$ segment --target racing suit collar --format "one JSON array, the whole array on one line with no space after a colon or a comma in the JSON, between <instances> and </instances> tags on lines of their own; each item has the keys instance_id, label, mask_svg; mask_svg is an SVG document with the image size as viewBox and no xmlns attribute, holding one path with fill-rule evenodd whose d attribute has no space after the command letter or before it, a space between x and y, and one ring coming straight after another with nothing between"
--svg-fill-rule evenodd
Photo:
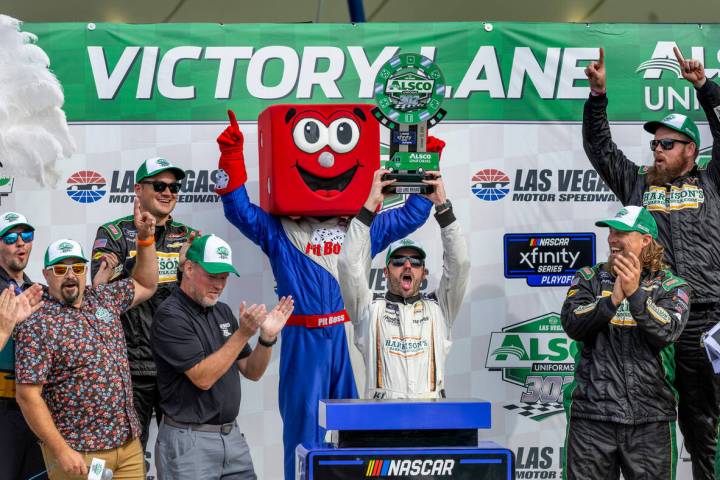
<instances>
[{"instance_id":1,"label":"racing suit collar","mask_svg":"<svg viewBox=\"0 0 720 480\"><path fill-rule=\"evenodd\" d=\"M391 291L386 291L385 298L388 301L396 303L412 304L422 299L422 294L420 293L410 297L405 298L399 295L389 292Z\"/></svg>"}]
</instances>

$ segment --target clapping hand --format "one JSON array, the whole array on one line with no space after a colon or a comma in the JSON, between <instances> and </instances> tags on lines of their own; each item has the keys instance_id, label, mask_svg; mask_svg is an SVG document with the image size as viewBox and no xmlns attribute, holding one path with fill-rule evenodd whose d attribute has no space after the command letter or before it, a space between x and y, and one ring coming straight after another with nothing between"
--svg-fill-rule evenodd
<instances>
[{"instance_id":1,"label":"clapping hand","mask_svg":"<svg viewBox=\"0 0 720 480\"><path fill-rule=\"evenodd\" d=\"M279 303L269 312L268 312L265 320L260 327L260 336L267 342L273 342L293 311L294 309L294 299L290 296L281 298Z\"/></svg>"}]
</instances>

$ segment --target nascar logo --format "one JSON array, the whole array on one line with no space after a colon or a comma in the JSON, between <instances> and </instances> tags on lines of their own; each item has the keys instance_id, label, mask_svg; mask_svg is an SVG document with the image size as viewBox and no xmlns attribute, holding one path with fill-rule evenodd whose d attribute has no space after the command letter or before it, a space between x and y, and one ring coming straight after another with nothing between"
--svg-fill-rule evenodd
<instances>
[{"instance_id":1,"label":"nascar logo","mask_svg":"<svg viewBox=\"0 0 720 480\"><path fill-rule=\"evenodd\" d=\"M373 459L369 461L365 476L370 477L403 476L451 476L455 465L455 459L394 459L390 460L386 459Z\"/></svg>"}]
</instances>

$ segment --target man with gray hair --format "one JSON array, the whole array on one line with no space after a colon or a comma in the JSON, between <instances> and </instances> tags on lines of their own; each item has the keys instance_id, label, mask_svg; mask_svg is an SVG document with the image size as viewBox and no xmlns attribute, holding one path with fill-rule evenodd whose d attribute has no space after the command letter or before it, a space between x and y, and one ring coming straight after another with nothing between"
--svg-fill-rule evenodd
<instances>
[{"instance_id":1,"label":"man with gray hair","mask_svg":"<svg viewBox=\"0 0 720 480\"><path fill-rule=\"evenodd\" d=\"M157 368L161 407L164 413L155 448L159 479L192 480L213 478L256 479L247 443L236 421L241 401L240 374L253 381L259 380L267 368L277 336L292 312L294 305L292 297L283 297L277 306L268 312L264 305L240 306L239 324L228 305L218 301L225 287L230 273L238 275L232 263L232 249L225 241L212 234L194 239L186 254L180 286L160 306L153 320L151 339ZM260 333L254 350L247 342L259 329Z\"/></svg>"}]
</instances>

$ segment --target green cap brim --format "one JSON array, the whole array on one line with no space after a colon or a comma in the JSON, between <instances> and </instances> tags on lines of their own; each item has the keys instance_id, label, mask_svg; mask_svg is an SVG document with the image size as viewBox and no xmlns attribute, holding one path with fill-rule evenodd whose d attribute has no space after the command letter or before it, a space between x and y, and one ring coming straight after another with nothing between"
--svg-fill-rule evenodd
<instances>
[{"instance_id":1,"label":"green cap brim","mask_svg":"<svg viewBox=\"0 0 720 480\"><path fill-rule=\"evenodd\" d=\"M694 138L685 131L678 128L671 124L658 121L651 121L644 124L644 128L648 133L655 134L659 127L663 127L667 128L682 134L688 138L697 145L698 149L700 147L699 142L699 138Z\"/></svg>"},{"instance_id":2,"label":"green cap brim","mask_svg":"<svg viewBox=\"0 0 720 480\"><path fill-rule=\"evenodd\" d=\"M390 260L395 253L400 250L405 249L411 249L417 251L420 255L423 260L426 259L426 255L425 251L421 248L417 246L409 245L404 245L400 247L388 252L386 259L386 267L390 262Z\"/></svg>"},{"instance_id":3,"label":"green cap brim","mask_svg":"<svg viewBox=\"0 0 720 480\"><path fill-rule=\"evenodd\" d=\"M22 226L28 227L30 231L34 231L35 230L33 226L27 223L17 223L8 226L0 231L0 237L4 236L6 232L12 229L17 227Z\"/></svg>"},{"instance_id":4,"label":"green cap brim","mask_svg":"<svg viewBox=\"0 0 720 480\"><path fill-rule=\"evenodd\" d=\"M83 257L82 257L74 255L68 255L66 256L59 257L50 262L45 264L45 267L49 267L65 260L73 258L81 260L85 263L89 261Z\"/></svg>"},{"instance_id":5,"label":"green cap brim","mask_svg":"<svg viewBox=\"0 0 720 480\"><path fill-rule=\"evenodd\" d=\"M136 184L143 180L150 177L154 176L166 171L172 171L178 181L183 179L186 176L184 170L174 166L169 166L171 167L166 167L156 170L151 174L143 176L138 176L136 179Z\"/></svg>"},{"instance_id":6,"label":"green cap brim","mask_svg":"<svg viewBox=\"0 0 720 480\"><path fill-rule=\"evenodd\" d=\"M596 226L601 227L611 227L617 230L622 231L630 232L631 231L636 231L642 234L650 234L628 225L622 222L614 220L602 220L604 221L599 221L595 223Z\"/></svg>"},{"instance_id":7,"label":"green cap brim","mask_svg":"<svg viewBox=\"0 0 720 480\"><path fill-rule=\"evenodd\" d=\"M235 268L231 265L226 263L218 262L214 262L194 261L198 264L208 273L213 274L232 273L239 277L239 274Z\"/></svg>"}]
</instances>

